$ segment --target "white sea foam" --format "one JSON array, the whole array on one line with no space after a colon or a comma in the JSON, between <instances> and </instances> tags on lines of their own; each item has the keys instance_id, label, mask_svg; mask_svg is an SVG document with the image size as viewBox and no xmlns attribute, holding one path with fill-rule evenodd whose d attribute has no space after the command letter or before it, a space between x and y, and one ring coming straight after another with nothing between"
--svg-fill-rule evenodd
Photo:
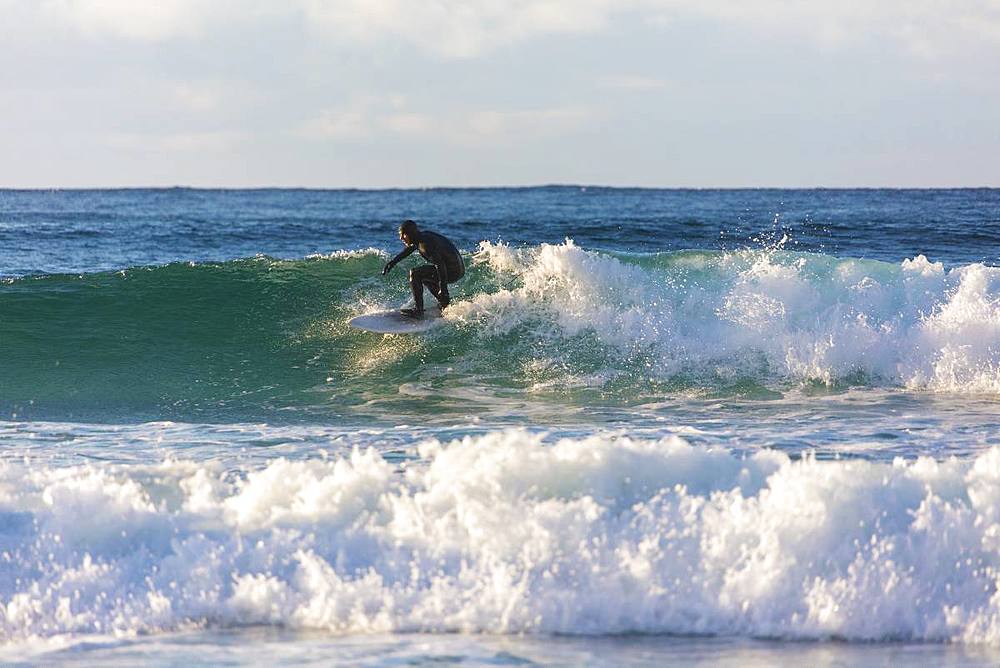
<instances>
[{"instance_id":1,"label":"white sea foam","mask_svg":"<svg viewBox=\"0 0 1000 668\"><path fill-rule=\"evenodd\" d=\"M40 641L56 644L94 636L127 636L182 628L263 624L358 633L413 631L724 634L859 640L898 639L1000 643L1000 448L972 460L891 462L793 460L770 450L743 459L723 450L692 447L678 437L643 439L610 434L548 442L540 435L509 429L449 443L423 442L420 463L402 471L369 450L327 461L275 461L259 470L236 476L206 464L167 462L157 466L86 466L55 468L19 463L0 463L0 631L8 649Z\"/></svg>"},{"instance_id":2,"label":"white sea foam","mask_svg":"<svg viewBox=\"0 0 1000 668\"><path fill-rule=\"evenodd\" d=\"M306 259L323 259L327 260L332 259L354 259L375 256L384 258L389 256L385 250L373 247L368 247L361 249L341 249L332 251L328 253L315 253L306 255Z\"/></svg>"},{"instance_id":3,"label":"white sea foam","mask_svg":"<svg viewBox=\"0 0 1000 668\"><path fill-rule=\"evenodd\" d=\"M652 357L651 372L661 375L724 370L830 383L861 373L915 389L990 394L1000 393L1000 268L974 264L948 270L920 255L899 265L772 250L664 255L656 257L620 258L581 249L568 239L564 244L520 249L483 242L475 261L501 277L514 277L509 287L453 305L448 317L475 322L488 334L502 334L520 326L549 327L557 337L592 332L604 345L625 355L642 354Z\"/></svg>"}]
</instances>

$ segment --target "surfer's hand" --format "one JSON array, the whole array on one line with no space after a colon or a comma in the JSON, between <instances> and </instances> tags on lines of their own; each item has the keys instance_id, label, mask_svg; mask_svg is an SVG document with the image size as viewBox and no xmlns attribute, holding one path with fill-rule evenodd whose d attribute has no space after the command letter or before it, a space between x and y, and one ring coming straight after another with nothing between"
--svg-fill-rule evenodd
<instances>
[{"instance_id":1,"label":"surfer's hand","mask_svg":"<svg viewBox=\"0 0 1000 668\"><path fill-rule=\"evenodd\" d=\"M382 271L382 276L384 276L388 274L391 270L393 268L394 264L390 261L390 262L386 263Z\"/></svg>"},{"instance_id":2,"label":"surfer's hand","mask_svg":"<svg viewBox=\"0 0 1000 668\"><path fill-rule=\"evenodd\" d=\"M450 297L447 291L442 291L439 297L439 302L442 309L446 307L450 304Z\"/></svg>"}]
</instances>

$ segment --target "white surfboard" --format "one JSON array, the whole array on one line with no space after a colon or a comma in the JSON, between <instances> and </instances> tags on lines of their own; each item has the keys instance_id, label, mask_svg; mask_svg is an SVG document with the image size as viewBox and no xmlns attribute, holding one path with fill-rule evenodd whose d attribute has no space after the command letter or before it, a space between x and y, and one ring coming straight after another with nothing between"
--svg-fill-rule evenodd
<instances>
[{"instance_id":1,"label":"white surfboard","mask_svg":"<svg viewBox=\"0 0 1000 668\"><path fill-rule=\"evenodd\" d=\"M404 315L397 310L383 311L354 317L347 323L352 327L370 332L386 334L412 334L426 331L444 322L439 308L428 308L421 317L413 317Z\"/></svg>"}]
</instances>

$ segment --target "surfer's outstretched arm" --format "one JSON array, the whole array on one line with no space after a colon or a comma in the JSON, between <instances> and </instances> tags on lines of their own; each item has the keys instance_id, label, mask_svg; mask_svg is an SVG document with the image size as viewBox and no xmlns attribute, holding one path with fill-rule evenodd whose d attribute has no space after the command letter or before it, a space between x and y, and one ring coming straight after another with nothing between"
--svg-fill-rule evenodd
<instances>
[{"instance_id":1,"label":"surfer's outstretched arm","mask_svg":"<svg viewBox=\"0 0 1000 668\"><path fill-rule=\"evenodd\" d=\"M394 266L414 252L418 248L415 244L407 247L387 263L384 267L382 273L383 276L387 274Z\"/></svg>"}]
</instances>

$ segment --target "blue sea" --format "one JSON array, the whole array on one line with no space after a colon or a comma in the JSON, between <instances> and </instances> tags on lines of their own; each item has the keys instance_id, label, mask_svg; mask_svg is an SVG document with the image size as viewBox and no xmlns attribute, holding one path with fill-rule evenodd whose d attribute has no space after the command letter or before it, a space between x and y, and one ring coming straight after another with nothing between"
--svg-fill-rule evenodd
<instances>
[{"instance_id":1,"label":"blue sea","mask_svg":"<svg viewBox=\"0 0 1000 668\"><path fill-rule=\"evenodd\" d=\"M664 190L558 186L512 189L346 190L0 190L0 662L76 665L311 664L322 665L775 665L995 664L1000 661L1000 190ZM382 265L401 249L395 229L406 217L447 236L463 251L468 269L440 326L415 337L371 334L346 325L355 316L408 304L407 261L383 278Z\"/></svg>"}]
</instances>

